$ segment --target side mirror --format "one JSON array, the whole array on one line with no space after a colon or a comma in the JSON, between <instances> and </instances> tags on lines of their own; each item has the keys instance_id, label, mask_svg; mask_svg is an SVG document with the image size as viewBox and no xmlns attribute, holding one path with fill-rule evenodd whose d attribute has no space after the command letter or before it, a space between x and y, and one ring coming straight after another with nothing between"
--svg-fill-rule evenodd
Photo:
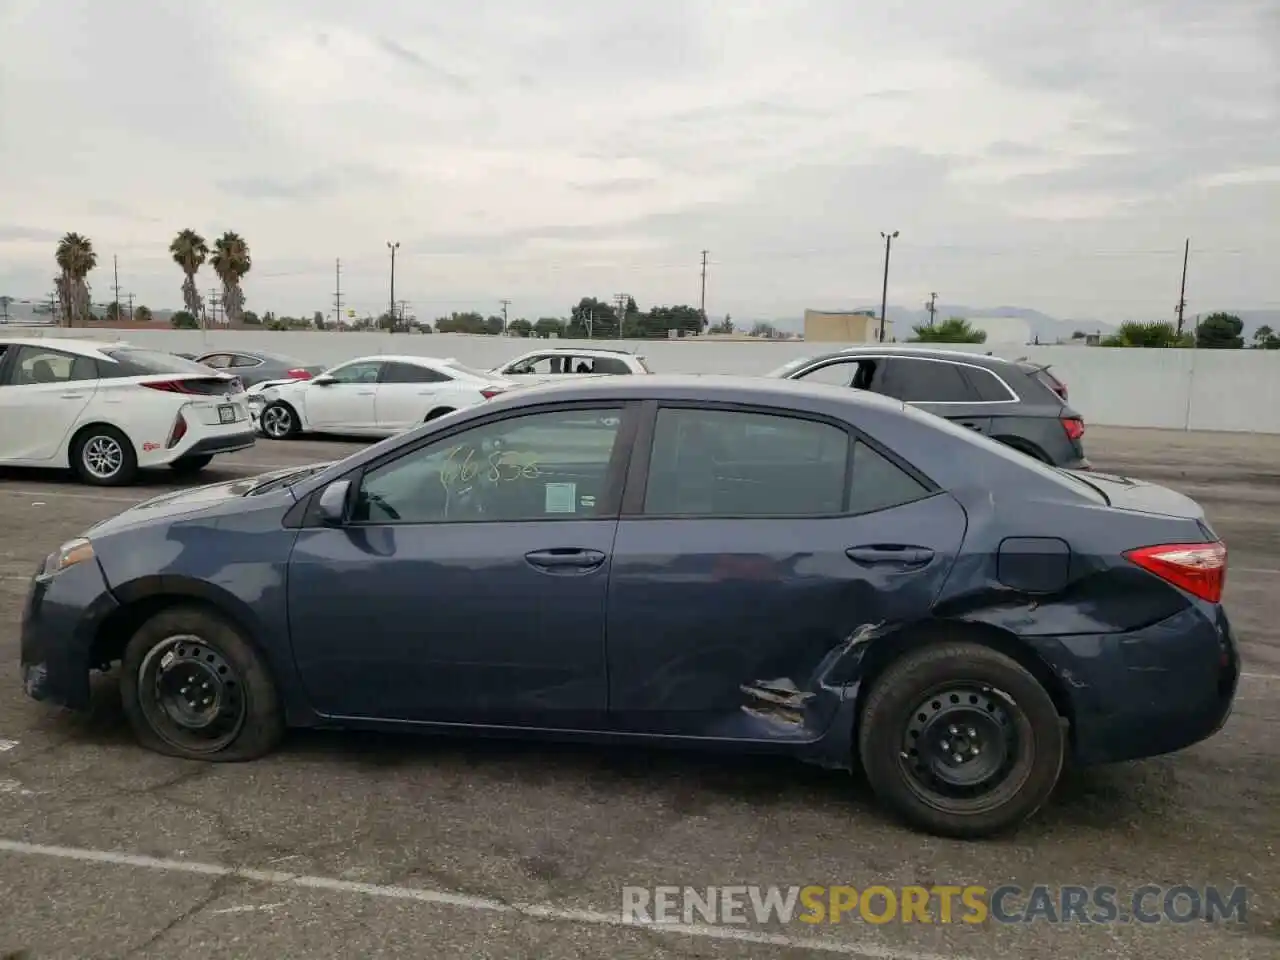
<instances>
[{"instance_id":1,"label":"side mirror","mask_svg":"<svg viewBox=\"0 0 1280 960\"><path fill-rule=\"evenodd\" d=\"M315 385L324 386L330 385L336 382L334 377L323 374L310 379L310 383Z\"/></svg>"},{"instance_id":2,"label":"side mirror","mask_svg":"<svg viewBox=\"0 0 1280 960\"><path fill-rule=\"evenodd\" d=\"M338 480L328 485L321 493L317 505L317 512L322 522L327 525L340 525L345 519L346 507L351 485L350 480Z\"/></svg>"}]
</instances>

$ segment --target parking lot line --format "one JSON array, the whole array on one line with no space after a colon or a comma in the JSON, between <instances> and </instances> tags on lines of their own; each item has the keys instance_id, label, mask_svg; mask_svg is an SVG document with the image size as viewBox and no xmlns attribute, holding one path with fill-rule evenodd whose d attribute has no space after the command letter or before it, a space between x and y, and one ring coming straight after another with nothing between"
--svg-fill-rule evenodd
<instances>
[{"instance_id":1,"label":"parking lot line","mask_svg":"<svg viewBox=\"0 0 1280 960\"><path fill-rule=\"evenodd\" d=\"M52 497L58 497L108 503L135 504L158 494L147 491L145 496L126 497L84 492L74 489L65 491L58 489L33 490L29 489L0 486L0 493L16 496L29 497L38 500L42 500Z\"/></svg>"},{"instance_id":2,"label":"parking lot line","mask_svg":"<svg viewBox=\"0 0 1280 960\"><path fill-rule=\"evenodd\" d=\"M638 928L650 933L743 943L878 960L968 960L961 956L926 953L856 941L798 937L717 926L690 924L643 924L625 921L620 914L563 908L548 904L523 904L420 888L347 881L337 879L184 860L134 855L110 851L45 845L0 839L0 851L12 854L220 878L233 878L253 883L347 894L362 897L416 902L465 910L518 915L536 920L619 928Z\"/></svg>"}]
</instances>

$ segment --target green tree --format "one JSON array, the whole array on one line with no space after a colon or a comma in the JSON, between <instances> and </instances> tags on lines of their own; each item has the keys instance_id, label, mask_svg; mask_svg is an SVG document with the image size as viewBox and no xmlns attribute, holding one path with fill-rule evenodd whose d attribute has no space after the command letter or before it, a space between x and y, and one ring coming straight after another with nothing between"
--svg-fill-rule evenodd
<instances>
[{"instance_id":1,"label":"green tree","mask_svg":"<svg viewBox=\"0 0 1280 960\"><path fill-rule=\"evenodd\" d=\"M255 326L259 326L263 325L263 319L254 312L252 311L245 311L242 318L243 324L247 326L251 325ZM266 316L270 316L269 312Z\"/></svg>"},{"instance_id":2,"label":"green tree","mask_svg":"<svg viewBox=\"0 0 1280 960\"><path fill-rule=\"evenodd\" d=\"M944 322L933 324L921 324L913 326L913 336L909 338L910 342L951 343L985 343L987 336L986 332L972 327L967 319L959 317L950 317Z\"/></svg>"},{"instance_id":3,"label":"green tree","mask_svg":"<svg viewBox=\"0 0 1280 960\"><path fill-rule=\"evenodd\" d=\"M184 229L178 233L170 244L169 249L172 258L182 269L184 276L182 287L183 302L187 312L196 317L203 315L203 301L199 293L196 281L196 276L200 268L208 260L209 248L205 239L194 230Z\"/></svg>"},{"instance_id":4,"label":"green tree","mask_svg":"<svg viewBox=\"0 0 1280 960\"><path fill-rule=\"evenodd\" d=\"M189 311L183 310L175 312L171 317L169 322L174 329L199 329L199 324L195 316Z\"/></svg>"},{"instance_id":5,"label":"green tree","mask_svg":"<svg viewBox=\"0 0 1280 960\"><path fill-rule=\"evenodd\" d=\"M1195 334L1196 347L1214 349L1238 349L1243 347L1243 323L1239 317L1223 312L1215 312L1204 319L1197 328Z\"/></svg>"},{"instance_id":6,"label":"green tree","mask_svg":"<svg viewBox=\"0 0 1280 960\"><path fill-rule=\"evenodd\" d=\"M447 317L436 318L435 326L437 331L441 333L459 333L480 334L485 332L485 320L482 314L473 311L461 312L454 311Z\"/></svg>"},{"instance_id":7,"label":"green tree","mask_svg":"<svg viewBox=\"0 0 1280 960\"><path fill-rule=\"evenodd\" d=\"M1122 323L1117 332L1102 339L1100 345L1108 347L1151 348L1164 348L1189 347L1193 345L1193 337L1189 334L1179 334L1174 324L1165 322L1145 322L1127 321Z\"/></svg>"},{"instance_id":8,"label":"green tree","mask_svg":"<svg viewBox=\"0 0 1280 960\"><path fill-rule=\"evenodd\" d=\"M60 239L55 252L55 260L60 270L56 290L68 326L84 325L90 315L90 297L87 276L97 265L97 256L89 239L77 233L69 232Z\"/></svg>"},{"instance_id":9,"label":"green tree","mask_svg":"<svg viewBox=\"0 0 1280 960\"><path fill-rule=\"evenodd\" d=\"M732 334L734 331L734 326L730 314L726 314L723 320L709 327L708 333L715 334Z\"/></svg>"},{"instance_id":10,"label":"green tree","mask_svg":"<svg viewBox=\"0 0 1280 960\"><path fill-rule=\"evenodd\" d=\"M491 315L484 320L483 326L480 332L489 335L501 335L504 324L503 318L498 315Z\"/></svg>"},{"instance_id":11,"label":"green tree","mask_svg":"<svg viewBox=\"0 0 1280 960\"><path fill-rule=\"evenodd\" d=\"M238 233L227 231L215 241L213 253L210 262L222 285L223 291L223 304L230 327L243 327L244 294L241 285L242 278L251 270L252 262L249 248L245 240Z\"/></svg>"},{"instance_id":12,"label":"green tree","mask_svg":"<svg viewBox=\"0 0 1280 960\"><path fill-rule=\"evenodd\" d=\"M1258 349L1273 350L1280 349L1280 336L1276 335L1272 327L1264 324L1258 327L1253 334L1254 347Z\"/></svg>"},{"instance_id":13,"label":"green tree","mask_svg":"<svg viewBox=\"0 0 1280 960\"><path fill-rule=\"evenodd\" d=\"M126 319L122 314L121 306L118 301L111 301L106 307L103 319L109 322L119 322Z\"/></svg>"},{"instance_id":14,"label":"green tree","mask_svg":"<svg viewBox=\"0 0 1280 960\"><path fill-rule=\"evenodd\" d=\"M312 320L314 327L318 330L325 330L324 314L320 311L315 311L313 314L313 320Z\"/></svg>"},{"instance_id":15,"label":"green tree","mask_svg":"<svg viewBox=\"0 0 1280 960\"><path fill-rule=\"evenodd\" d=\"M519 318L510 322L508 326L508 332L511 336L522 337L528 337L532 335L534 325L524 318Z\"/></svg>"},{"instance_id":16,"label":"green tree","mask_svg":"<svg viewBox=\"0 0 1280 960\"><path fill-rule=\"evenodd\" d=\"M150 308L144 305L139 305L134 312L135 321L139 323L149 323L153 321L153 313Z\"/></svg>"},{"instance_id":17,"label":"green tree","mask_svg":"<svg viewBox=\"0 0 1280 960\"><path fill-rule=\"evenodd\" d=\"M538 319L533 325L533 333L538 337L544 338L565 336L566 322L560 318L550 317L544 317Z\"/></svg>"},{"instance_id":18,"label":"green tree","mask_svg":"<svg viewBox=\"0 0 1280 960\"><path fill-rule=\"evenodd\" d=\"M608 339L617 338L621 332L615 308L612 304L601 301L593 297L583 297L576 306L571 307L570 318L563 335L569 338L584 339L589 337L595 339ZM629 305L634 306L634 301Z\"/></svg>"},{"instance_id":19,"label":"green tree","mask_svg":"<svg viewBox=\"0 0 1280 960\"><path fill-rule=\"evenodd\" d=\"M675 329L682 335L700 334L703 330L705 322L700 309L689 305L653 306L646 314L637 316L633 323L627 324L632 329L624 331L624 335L656 338L669 336L668 331Z\"/></svg>"}]
</instances>

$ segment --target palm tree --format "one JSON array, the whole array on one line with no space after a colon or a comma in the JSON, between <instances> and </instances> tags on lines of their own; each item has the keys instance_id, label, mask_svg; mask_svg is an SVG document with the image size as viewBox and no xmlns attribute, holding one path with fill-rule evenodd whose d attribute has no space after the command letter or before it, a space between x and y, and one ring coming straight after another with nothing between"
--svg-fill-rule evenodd
<instances>
[{"instance_id":1,"label":"palm tree","mask_svg":"<svg viewBox=\"0 0 1280 960\"><path fill-rule=\"evenodd\" d=\"M89 239L77 233L69 232L62 237L56 248L55 259L61 272L56 282L56 289L68 326L83 325L89 313L90 302L87 276L96 266L97 256Z\"/></svg>"},{"instance_id":2,"label":"palm tree","mask_svg":"<svg viewBox=\"0 0 1280 960\"><path fill-rule=\"evenodd\" d=\"M169 246L169 250L175 263L180 266L184 274L182 292L185 309L196 318L203 316L203 301L199 294L195 278L199 268L208 260L209 248L204 238L193 229L184 229L178 233Z\"/></svg>"},{"instance_id":3,"label":"palm tree","mask_svg":"<svg viewBox=\"0 0 1280 960\"><path fill-rule=\"evenodd\" d=\"M947 320L937 324L924 324L913 326L913 336L909 338L911 342L974 343L985 343L987 335L985 331L972 327L968 320L960 317L951 317Z\"/></svg>"},{"instance_id":4,"label":"palm tree","mask_svg":"<svg viewBox=\"0 0 1280 960\"><path fill-rule=\"evenodd\" d=\"M237 327L242 326L244 297L239 281L251 270L251 257L247 243L236 232L228 231L216 240L210 262L222 283L224 308L229 324Z\"/></svg>"}]
</instances>

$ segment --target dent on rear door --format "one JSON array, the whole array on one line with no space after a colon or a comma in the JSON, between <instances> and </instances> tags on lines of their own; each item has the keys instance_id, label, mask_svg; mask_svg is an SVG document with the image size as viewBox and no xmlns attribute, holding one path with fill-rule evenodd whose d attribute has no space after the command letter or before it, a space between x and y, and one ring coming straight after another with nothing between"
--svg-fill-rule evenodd
<instances>
[{"instance_id":1,"label":"dent on rear door","mask_svg":"<svg viewBox=\"0 0 1280 960\"><path fill-rule=\"evenodd\" d=\"M622 729L678 736L763 741L809 741L821 736L853 696L864 645L898 627L927 616L951 568L966 530L966 513L950 495L938 494L903 506L854 517L815 519L624 519L619 525L609 589L607 633L611 723ZM894 545L927 548L933 557L916 567L849 558L850 548Z\"/></svg>"}]
</instances>

